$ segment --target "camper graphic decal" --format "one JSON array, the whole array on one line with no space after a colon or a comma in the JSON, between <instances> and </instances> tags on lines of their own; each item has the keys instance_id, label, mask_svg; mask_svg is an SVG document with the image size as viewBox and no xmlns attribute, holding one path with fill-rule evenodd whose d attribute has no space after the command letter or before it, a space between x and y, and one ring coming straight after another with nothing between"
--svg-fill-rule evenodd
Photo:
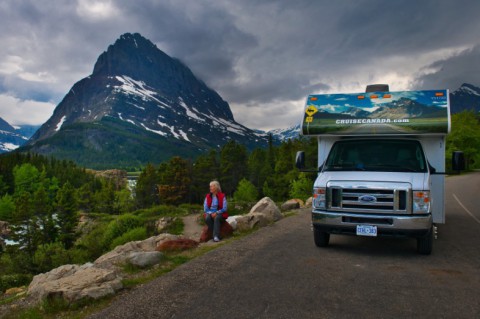
<instances>
[{"instance_id":1,"label":"camper graphic decal","mask_svg":"<svg viewBox=\"0 0 480 319\"><path fill-rule=\"evenodd\" d=\"M307 135L319 135L323 134L334 135L365 135L446 134L450 131L449 114L449 99L448 90L430 90L426 91L379 92L371 93L337 94L311 95L307 99L301 133Z\"/></svg>"}]
</instances>

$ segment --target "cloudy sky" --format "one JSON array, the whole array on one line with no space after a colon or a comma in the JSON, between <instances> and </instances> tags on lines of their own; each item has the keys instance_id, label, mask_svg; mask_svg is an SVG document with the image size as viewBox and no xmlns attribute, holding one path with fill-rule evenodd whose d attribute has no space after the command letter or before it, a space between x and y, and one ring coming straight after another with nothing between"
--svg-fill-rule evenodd
<instances>
[{"instance_id":1,"label":"cloudy sky","mask_svg":"<svg viewBox=\"0 0 480 319\"><path fill-rule=\"evenodd\" d=\"M276 0L1 0L0 8L0 116L12 124L43 124L75 82L91 74L98 56L123 33L140 33L167 54L180 60L229 103L236 120L247 127L261 129L285 128L299 123L307 94L363 92L367 83L389 83L391 91L430 89L456 89L464 82L480 86L480 1L474 0Z\"/></svg>"}]
</instances>

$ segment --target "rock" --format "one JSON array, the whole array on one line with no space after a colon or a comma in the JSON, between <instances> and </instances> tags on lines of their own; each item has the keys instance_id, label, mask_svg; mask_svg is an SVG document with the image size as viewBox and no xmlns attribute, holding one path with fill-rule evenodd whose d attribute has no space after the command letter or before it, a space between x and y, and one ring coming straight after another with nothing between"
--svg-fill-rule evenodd
<instances>
[{"instance_id":1,"label":"rock","mask_svg":"<svg viewBox=\"0 0 480 319\"><path fill-rule=\"evenodd\" d=\"M107 179L113 182L115 186L115 190L119 190L123 188L127 183L127 172L123 170L113 169L101 171L91 170L92 169L87 169L86 171L93 174L97 177L99 177Z\"/></svg>"},{"instance_id":2,"label":"rock","mask_svg":"<svg viewBox=\"0 0 480 319\"><path fill-rule=\"evenodd\" d=\"M131 264L138 267L143 268L155 265L161 262L163 255L162 253L157 251L152 252L148 251L150 252L131 252L127 258L126 261Z\"/></svg>"},{"instance_id":3,"label":"rock","mask_svg":"<svg viewBox=\"0 0 480 319\"><path fill-rule=\"evenodd\" d=\"M227 224L228 222L234 231L235 230L237 229L237 218L241 217L239 216L229 216L226 220Z\"/></svg>"},{"instance_id":4,"label":"rock","mask_svg":"<svg viewBox=\"0 0 480 319\"><path fill-rule=\"evenodd\" d=\"M7 289L4 294L8 296L14 295L18 295L24 293L26 291L26 287L24 286L22 287L16 287Z\"/></svg>"},{"instance_id":5,"label":"rock","mask_svg":"<svg viewBox=\"0 0 480 319\"><path fill-rule=\"evenodd\" d=\"M27 294L37 302L54 297L59 297L71 302L77 301L87 297L97 299L108 295L112 295L123 287L120 276L115 271L99 268L90 263L82 265L63 265L47 273L36 275L32 281L28 288Z\"/></svg>"},{"instance_id":6,"label":"rock","mask_svg":"<svg viewBox=\"0 0 480 319\"><path fill-rule=\"evenodd\" d=\"M313 198L311 197L310 197L306 200L305 205L305 207L312 207Z\"/></svg>"},{"instance_id":7,"label":"rock","mask_svg":"<svg viewBox=\"0 0 480 319\"><path fill-rule=\"evenodd\" d=\"M254 213L263 213L269 222L274 222L279 220L283 218L283 216L280 210L274 202L268 197L265 197L259 201L250 211L248 215L250 215Z\"/></svg>"},{"instance_id":8,"label":"rock","mask_svg":"<svg viewBox=\"0 0 480 319\"><path fill-rule=\"evenodd\" d=\"M234 230L233 229L231 225L227 222L222 222L220 229L220 237L222 238L226 238L232 235ZM212 239L213 237L213 233L208 231L208 226L205 225L202 230L202 231L199 242L206 242Z\"/></svg>"},{"instance_id":9,"label":"rock","mask_svg":"<svg viewBox=\"0 0 480 319\"><path fill-rule=\"evenodd\" d=\"M237 229L240 231L245 231L250 230L256 227L263 227L267 226L270 222L268 218L267 218L265 214L256 212L258 213L250 213L239 218L237 218Z\"/></svg>"},{"instance_id":10,"label":"rock","mask_svg":"<svg viewBox=\"0 0 480 319\"><path fill-rule=\"evenodd\" d=\"M118 246L113 250L101 256L94 261L94 264L98 267L109 269L110 268L114 268L120 265L128 262L129 257L131 252L154 252L159 244L164 241L176 239L178 238L178 236L169 234L160 234L160 235L151 237L145 240L141 241L135 241L127 243L123 245Z\"/></svg>"},{"instance_id":11,"label":"rock","mask_svg":"<svg viewBox=\"0 0 480 319\"><path fill-rule=\"evenodd\" d=\"M189 249L195 248L200 244L196 241L191 239L181 238L180 239L172 240L168 240L161 243L157 248L158 251L166 252L177 251L181 251Z\"/></svg>"},{"instance_id":12,"label":"rock","mask_svg":"<svg viewBox=\"0 0 480 319\"><path fill-rule=\"evenodd\" d=\"M175 221L176 218L174 217L162 217L155 222L155 229L156 229L158 233L162 233L171 223Z\"/></svg>"},{"instance_id":13,"label":"rock","mask_svg":"<svg viewBox=\"0 0 480 319\"><path fill-rule=\"evenodd\" d=\"M291 199L285 202L281 205L281 209L282 211L286 211L295 209L299 209L300 207L304 205L302 200L298 199Z\"/></svg>"}]
</instances>

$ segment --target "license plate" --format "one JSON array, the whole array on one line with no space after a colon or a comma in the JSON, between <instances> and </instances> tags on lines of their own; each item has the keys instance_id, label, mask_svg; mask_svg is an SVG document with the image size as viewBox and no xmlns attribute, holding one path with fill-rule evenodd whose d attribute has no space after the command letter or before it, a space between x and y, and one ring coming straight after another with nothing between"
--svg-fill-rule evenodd
<instances>
[{"instance_id":1,"label":"license plate","mask_svg":"<svg viewBox=\"0 0 480 319\"><path fill-rule=\"evenodd\" d=\"M371 236L376 237L377 235L377 226L363 225L357 225L356 232L357 235L360 236Z\"/></svg>"}]
</instances>

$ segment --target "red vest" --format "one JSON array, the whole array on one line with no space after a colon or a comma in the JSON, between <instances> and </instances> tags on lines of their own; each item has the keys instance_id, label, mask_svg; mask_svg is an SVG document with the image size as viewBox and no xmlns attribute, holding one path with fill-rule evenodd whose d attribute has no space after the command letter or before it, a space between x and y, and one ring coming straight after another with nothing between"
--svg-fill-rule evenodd
<instances>
[{"instance_id":1,"label":"red vest","mask_svg":"<svg viewBox=\"0 0 480 319\"><path fill-rule=\"evenodd\" d=\"M223 208L223 201L225 197L225 194L220 192L216 194L218 205L217 209L220 210ZM208 208L210 208L212 204L213 199L210 192L206 196L207 204ZM225 211L222 215L223 218L226 219L228 218L228 212Z\"/></svg>"}]
</instances>

